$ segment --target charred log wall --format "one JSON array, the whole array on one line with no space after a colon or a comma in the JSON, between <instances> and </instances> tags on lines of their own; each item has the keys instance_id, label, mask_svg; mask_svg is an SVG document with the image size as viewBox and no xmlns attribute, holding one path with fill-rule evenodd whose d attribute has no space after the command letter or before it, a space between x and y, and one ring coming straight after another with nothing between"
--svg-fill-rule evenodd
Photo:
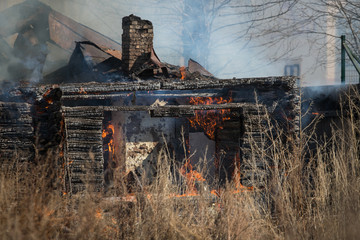
<instances>
[{"instance_id":1,"label":"charred log wall","mask_svg":"<svg viewBox=\"0 0 360 240\"><path fill-rule=\"evenodd\" d=\"M234 177L235 167L241 171L241 183L247 186L259 185L263 184L265 176L253 176L254 172L259 173L264 172L265 168L264 163L271 166L271 159L265 159L266 151L264 151L272 141L269 136L282 138L283 144L295 143L298 139L300 127L301 103L299 89L295 81L286 81L281 84L273 82L268 82L264 81L263 83L258 82L250 83L241 87L237 86L229 91L235 103L245 103L241 108L241 114L240 118L231 118L232 120L225 122L223 129L218 130L217 135L217 148L219 165L219 177L220 181L229 180ZM281 137L276 135L281 133Z\"/></svg>"},{"instance_id":2,"label":"charred log wall","mask_svg":"<svg viewBox=\"0 0 360 240\"><path fill-rule=\"evenodd\" d=\"M66 139L64 144L65 166L66 189L70 192L76 192L84 190L88 186L90 186L90 190L98 191L103 189L104 180L103 171L104 162L103 153L102 130L103 118L103 111L98 111L74 110L71 108L63 108L64 116L64 124Z\"/></svg>"},{"instance_id":3,"label":"charred log wall","mask_svg":"<svg viewBox=\"0 0 360 240\"><path fill-rule=\"evenodd\" d=\"M240 146L241 157L239 167L241 174L241 183L246 186L256 186L258 187L263 186L266 176L266 167L272 163L270 163L271 159L267 159L266 150L271 143L271 140L267 137L276 135L276 129L275 129L268 125L271 121L268 110L262 105L258 105L251 108L245 108L242 123L244 131L240 139Z\"/></svg>"},{"instance_id":4,"label":"charred log wall","mask_svg":"<svg viewBox=\"0 0 360 240\"><path fill-rule=\"evenodd\" d=\"M222 129L217 129L216 134L216 161L217 177L221 185L222 184L226 183L226 180L230 181L233 177L235 169L235 167L240 167L236 165L240 162L240 151L241 137L244 133L242 117L243 115L243 108L238 109L234 110L230 113L231 118L223 123Z\"/></svg>"},{"instance_id":5,"label":"charred log wall","mask_svg":"<svg viewBox=\"0 0 360 240\"><path fill-rule=\"evenodd\" d=\"M34 150L33 146L34 144L34 131L32 123L31 108L31 104L23 102L0 102L0 160L13 160L28 161L34 158Z\"/></svg>"},{"instance_id":6,"label":"charred log wall","mask_svg":"<svg viewBox=\"0 0 360 240\"><path fill-rule=\"evenodd\" d=\"M268 172L266 168L273 165L268 153L266 149L273 143L275 139L281 139L281 144L290 146L297 143L300 131L301 104L300 91L297 85L295 83L281 86L267 86L267 84L248 89L248 94L251 93L252 97L245 95L246 88L234 92L234 101L246 101L243 97L254 100L254 107L248 108L244 108L243 123L244 133L241 138L241 162L240 169L242 174L241 181L245 186L256 186L260 187L264 185Z\"/></svg>"},{"instance_id":7,"label":"charred log wall","mask_svg":"<svg viewBox=\"0 0 360 240\"><path fill-rule=\"evenodd\" d=\"M228 79L224 80L212 79L205 81L201 80L173 81L154 81L123 83L119 82L113 83L69 84L60 86L64 93L63 101L68 102L75 100L77 104L66 104L64 108L68 158L70 183L78 190L84 189L86 183L80 179L86 179L88 171L96 173L90 181L100 188L103 180L103 157L101 137L102 111L150 111L152 117L182 117L186 118L194 114L194 110L206 110L226 108L231 109L231 120L225 121L223 128L217 130L216 150L219 155L219 179L224 182L225 180L233 177L235 166L242 168L239 170L246 170L245 163L255 159L260 169L263 159L251 151L249 139L256 145L263 146L260 127L267 128L267 118L270 118L273 123L283 129L286 136L296 137L299 131L300 109L300 97L296 78L284 77L277 78L249 79ZM215 105L208 106L174 105L168 105L155 107L151 106L131 105L112 106L108 100L121 98L133 101L138 91L142 97L146 91L149 99L153 99L152 91L157 91L158 96L161 96L161 90L167 96L165 100L170 102L169 98L175 98L179 102L183 104L189 101L188 95L196 97L198 93L216 96L230 97L234 100L225 106ZM250 186L257 180L243 173L243 182ZM170 89L175 95L169 94ZM187 93L182 97L182 93ZM285 143L288 138L284 138Z\"/></svg>"}]
</instances>

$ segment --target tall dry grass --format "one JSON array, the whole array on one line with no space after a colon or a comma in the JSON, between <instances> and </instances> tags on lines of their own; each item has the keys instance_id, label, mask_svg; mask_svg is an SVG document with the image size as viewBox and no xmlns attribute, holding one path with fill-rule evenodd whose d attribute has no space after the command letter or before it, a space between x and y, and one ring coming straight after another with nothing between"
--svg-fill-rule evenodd
<instances>
[{"instance_id":1,"label":"tall dry grass","mask_svg":"<svg viewBox=\"0 0 360 240\"><path fill-rule=\"evenodd\" d=\"M359 125L358 121L360 110L356 104L350 103L350 109L344 109L348 116L332 126L333 135L319 139L308 130L300 133L299 139L289 135L285 142L280 129L269 120L263 132L263 143L252 142L252 157L243 163L253 177L254 191L235 191L237 183L229 182L224 186L217 197L211 194L206 182L198 182L198 196L174 196L187 190L188 186L178 174L178 169L174 169L174 161L164 148L158 159L158 174L150 186L138 178L137 191L133 196L125 198L127 189L124 183L118 182L113 193L104 194L91 191L86 191L76 194L62 195L58 180L60 175L55 171L48 173L56 158L51 157L36 163L22 163L12 160L2 163L0 175L0 239L356 239L360 233L360 202Z\"/></svg>"}]
</instances>

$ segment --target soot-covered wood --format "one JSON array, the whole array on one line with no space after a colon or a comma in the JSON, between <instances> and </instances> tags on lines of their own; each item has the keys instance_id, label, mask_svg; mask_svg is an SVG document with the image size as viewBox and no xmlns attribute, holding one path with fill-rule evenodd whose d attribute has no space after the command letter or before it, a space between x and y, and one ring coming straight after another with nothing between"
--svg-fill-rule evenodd
<instances>
[{"instance_id":1,"label":"soot-covered wood","mask_svg":"<svg viewBox=\"0 0 360 240\"><path fill-rule=\"evenodd\" d=\"M7 160L14 160L27 161L33 159L34 155L34 130L32 124L31 109L31 105L25 102L0 102L0 158L2 161Z\"/></svg>"},{"instance_id":2,"label":"soot-covered wood","mask_svg":"<svg viewBox=\"0 0 360 240\"><path fill-rule=\"evenodd\" d=\"M104 161L103 157L102 136L103 111L88 111L79 109L75 110L71 108L63 108L64 118L64 125L66 137L64 145L67 176L68 176L68 191L77 192L85 189L87 184L92 188L91 190L99 191L103 188L104 180L103 171Z\"/></svg>"},{"instance_id":3,"label":"soot-covered wood","mask_svg":"<svg viewBox=\"0 0 360 240\"><path fill-rule=\"evenodd\" d=\"M62 121L61 104L62 91L58 88L50 89L43 94L35 102L32 108L33 123L35 134L37 151L42 155L51 154L58 154L60 150L59 148L61 143L63 139L62 130Z\"/></svg>"}]
</instances>

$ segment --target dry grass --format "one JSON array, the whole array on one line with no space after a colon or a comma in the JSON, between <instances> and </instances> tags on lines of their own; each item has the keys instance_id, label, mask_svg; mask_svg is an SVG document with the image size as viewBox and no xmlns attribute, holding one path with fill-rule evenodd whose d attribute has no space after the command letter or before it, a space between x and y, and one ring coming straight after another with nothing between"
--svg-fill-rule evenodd
<instances>
[{"instance_id":1,"label":"dry grass","mask_svg":"<svg viewBox=\"0 0 360 240\"><path fill-rule=\"evenodd\" d=\"M222 190L219 199L212 196L204 182L200 184L199 196L193 197L172 197L187 186L177 180L166 150L159 156L158 176L150 186L144 186L134 197L135 201L126 201L118 196L104 198L102 194L89 191L70 196L62 196L58 186L52 180L57 178L57 173L49 175L48 170L53 158L49 158L41 164L30 164L9 162L2 164L0 175L0 239L356 239L360 232L360 198L359 125L356 119L360 112L356 105L352 105L349 117L339 123L340 127L333 130L333 135L324 142L314 138L311 134L301 133L300 140L291 140L286 144L270 131L264 131L264 142L270 140L271 144L264 150L263 146L252 145L253 155L261 156L266 166L266 176L253 191L234 192L234 186L230 183ZM257 169L258 161L254 157L246 163L254 175L264 175L264 171ZM316 146L309 155L308 146L310 141L316 142ZM123 184L119 184L119 192L123 192ZM272 159L271 164L265 159Z\"/></svg>"}]
</instances>

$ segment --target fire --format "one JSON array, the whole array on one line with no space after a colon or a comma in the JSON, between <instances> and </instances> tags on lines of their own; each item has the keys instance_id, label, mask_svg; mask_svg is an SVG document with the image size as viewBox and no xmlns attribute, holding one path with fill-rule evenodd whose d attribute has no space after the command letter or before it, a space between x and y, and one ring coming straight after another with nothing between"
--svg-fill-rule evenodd
<instances>
[{"instance_id":1,"label":"fire","mask_svg":"<svg viewBox=\"0 0 360 240\"><path fill-rule=\"evenodd\" d=\"M204 132L210 139L215 140L215 133L216 129L222 129L223 127L222 125L224 121L228 120L231 118L226 116L227 113L231 113L229 109L221 109L217 110L195 110L195 117L189 118L188 119L192 128L198 129L202 129ZM230 97L226 99L222 97L213 97L215 98L207 97L191 97L189 103L192 105L201 105L222 104L229 103L234 100Z\"/></svg>"},{"instance_id":2,"label":"fire","mask_svg":"<svg viewBox=\"0 0 360 240\"><path fill-rule=\"evenodd\" d=\"M316 112L312 112L312 115L320 115L320 113Z\"/></svg>"},{"instance_id":3,"label":"fire","mask_svg":"<svg viewBox=\"0 0 360 240\"><path fill-rule=\"evenodd\" d=\"M214 189L212 191L211 189L211 194L217 197L220 197L220 195L218 191Z\"/></svg>"},{"instance_id":4,"label":"fire","mask_svg":"<svg viewBox=\"0 0 360 240\"><path fill-rule=\"evenodd\" d=\"M44 98L49 95L52 89L51 88L47 90L43 95Z\"/></svg>"},{"instance_id":5,"label":"fire","mask_svg":"<svg viewBox=\"0 0 360 240\"><path fill-rule=\"evenodd\" d=\"M83 94L87 94L87 93L82 86L81 88L80 86L80 92L78 93Z\"/></svg>"},{"instance_id":6,"label":"fire","mask_svg":"<svg viewBox=\"0 0 360 240\"><path fill-rule=\"evenodd\" d=\"M109 138L105 141L108 142L107 145L108 146L106 150L105 148L105 151L114 152L114 142L113 135L115 132L114 126L109 122L105 126L102 133L102 139Z\"/></svg>"},{"instance_id":7,"label":"fire","mask_svg":"<svg viewBox=\"0 0 360 240\"><path fill-rule=\"evenodd\" d=\"M103 140L103 144L104 158L106 158L107 163L107 167L111 165L111 163L115 162L115 157L116 159L115 152L115 151L114 132L115 134L114 124L113 126L109 120L108 122L104 123L102 135Z\"/></svg>"},{"instance_id":8,"label":"fire","mask_svg":"<svg viewBox=\"0 0 360 240\"><path fill-rule=\"evenodd\" d=\"M251 187L247 187L241 184L241 180L240 171L238 171L240 170L236 171L234 178L235 184L235 188L236 190L232 193L238 193L246 191L252 191L253 189L252 185Z\"/></svg>"},{"instance_id":9,"label":"fire","mask_svg":"<svg viewBox=\"0 0 360 240\"><path fill-rule=\"evenodd\" d=\"M104 138L113 134L114 134L115 130L114 132L114 127L111 123L107 123L109 124L103 129L102 136L102 138Z\"/></svg>"},{"instance_id":10,"label":"fire","mask_svg":"<svg viewBox=\"0 0 360 240\"><path fill-rule=\"evenodd\" d=\"M187 190L187 194L185 195L195 195L197 194L197 190L195 185L196 181L206 181L198 171L194 170L192 164L190 163L190 159L188 159L185 163L180 169L180 173L186 178L186 183L188 188Z\"/></svg>"},{"instance_id":11,"label":"fire","mask_svg":"<svg viewBox=\"0 0 360 240\"><path fill-rule=\"evenodd\" d=\"M96 208L96 212L95 215L96 219L103 219L102 212L102 211L99 207L97 210Z\"/></svg>"},{"instance_id":12,"label":"fire","mask_svg":"<svg viewBox=\"0 0 360 240\"><path fill-rule=\"evenodd\" d=\"M205 181L205 180L199 172L193 169L190 158L187 158L184 165L179 169L180 174L185 177L186 181L187 189L186 193L182 195L176 195L176 197L193 196L197 196L196 181ZM189 141L188 138L185 142L186 147L188 156L190 155L190 148Z\"/></svg>"},{"instance_id":13,"label":"fire","mask_svg":"<svg viewBox=\"0 0 360 240\"><path fill-rule=\"evenodd\" d=\"M235 160L235 167L233 175L233 180L235 184L235 188L236 190L232 193L238 193L246 191L252 191L253 189L253 187L247 187L241 184L241 180L240 165L240 155L239 151L236 155Z\"/></svg>"},{"instance_id":14,"label":"fire","mask_svg":"<svg viewBox=\"0 0 360 240\"><path fill-rule=\"evenodd\" d=\"M44 95L43 93L43 97L47 104L47 106L45 106L45 109L49 109L50 105L54 104L53 103L53 99L52 98L48 96L51 91L50 88Z\"/></svg>"},{"instance_id":15,"label":"fire","mask_svg":"<svg viewBox=\"0 0 360 240\"><path fill-rule=\"evenodd\" d=\"M186 68L183 66L179 68L181 76L181 80L185 80L186 76Z\"/></svg>"}]
</instances>

